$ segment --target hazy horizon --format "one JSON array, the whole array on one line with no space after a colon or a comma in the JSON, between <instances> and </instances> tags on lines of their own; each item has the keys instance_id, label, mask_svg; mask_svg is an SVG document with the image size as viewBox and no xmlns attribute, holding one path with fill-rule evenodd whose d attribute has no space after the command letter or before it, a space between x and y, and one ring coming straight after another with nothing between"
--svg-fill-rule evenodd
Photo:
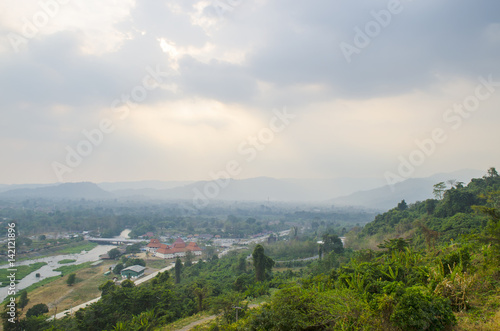
<instances>
[{"instance_id":1,"label":"hazy horizon","mask_svg":"<svg viewBox=\"0 0 500 331\"><path fill-rule=\"evenodd\" d=\"M495 151L500 138L498 105L500 101L500 2L452 0L433 2L394 0L362 2L288 1L236 1L174 0L166 2L134 1L77 1L47 0L29 3L0 1L0 83L2 87L0 145L2 152L0 184L37 184L71 182L198 181L227 176L237 179L260 177L316 179L373 178L389 184L409 178L423 177L465 169L485 170L500 164L500 156Z\"/></svg>"}]
</instances>

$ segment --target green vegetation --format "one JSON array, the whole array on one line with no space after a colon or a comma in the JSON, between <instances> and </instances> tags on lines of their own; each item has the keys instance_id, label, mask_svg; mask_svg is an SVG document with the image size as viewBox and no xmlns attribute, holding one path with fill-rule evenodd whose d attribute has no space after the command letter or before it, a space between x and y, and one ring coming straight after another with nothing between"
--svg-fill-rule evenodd
<instances>
[{"instance_id":1,"label":"green vegetation","mask_svg":"<svg viewBox=\"0 0 500 331\"><path fill-rule=\"evenodd\" d=\"M64 259L62 260L61 260L57 263L62 264L67 264L72 263L77 261L74 259Z\"/></svg>"},{"instance_id":2,"label":"green vegetation","mask_svg":"<svg viewBox=\"0 0 500 331\"><path fill-rule=\"evenodd\" d=\"M53 270L61 272L63 277L64 276L73 273L77 271L91 266L93 262L84 262L86 263L78 264L79 265L62 266Z\"/></svg>"},{"instance_id":3,"label":"green vegetation","mask_svg":"<svg viewBox=\"0 0 500 331\"><path fill-rule=\"evenodd\" d=\"M436 198L408 205L403 199L395 208L377 216L363 228L354 227L346 234L348 246L344 247L339 237L345 230L341 223L312 219L304 226L292 223L292 233L286 238L270 238L269 243L231 252L220 259L214 253L209 260L183 264L178 258L174 271L159 274L149 282L136 287L130 280L118 285L109 280L99 287L102 297L100 301L57 322L56 330L148 330L162 327L193 315L217 314L217 318L196 329L204 330L497 330L500 315L500 178L494 169L490 169L485 177L473 180L466 186L451 180L448 190L441 182L433 188ZM299 270L285 267L291 260L308 258L319 254L316 260L298 261L304 265ZM23 319L19 323L35 323L40 331L50 327L37 320ZM131 263L140 264L142 260L122 258L115 269ZM246 228L237 217L228 217L228 223L237 228ZM256 298L265 303L251 308L249 303ZM246 222L251 230L257 221L249 217ZM284 260L278 272L275 261L278 257ZM295 219L310 213L298 213Z\"/></svg>"},{"instance_id":4,"label":"green vegetation","mask_svg":"<svg viewBox=\"0 0 500 331\"><path fill-rule=\"evenodd\" d=\"M76 281L76 274L72 273L73 274L69 274L67 279L66 282L68 286L73 286Z\"/></svg>"},{"instance_id":5,"label":"green vegetation","mask_svg":"<svg viewBox=\"0 0 500 331\"><path fill-rule=\"evenodd\" d=\"M348 235L351 245L360 247L379 241L375 250L368 247L355 251L348 249L335 251L334 246L323 258L310 264L302 278L284 284L266 304L243 315L239 321L219 319L207 326L196 328L202 330L301 330L305 329L364 330L423 330L470 329L497 330L499 318L500 283L500 178L492 170L485 178L473 180L466 188L460 183L441 193L442 200L429 200L410 205L403 201L395 208L378 216L362 230L355 229ZM327 241L323 240L323 251ZM332 243L337 242L332 236Z\"/></svg>"},{"instance_id":6,"label":"green vegetation","mask_svg":"<svg viewBox=\"0 0 500 331\"><path fill-rule=\"evenodd\" d=\"M45 304L39 304L35 305L29 309L28 310L26 314L26 317L37 316L47 313L49 310L48 311L48 306Z\"/></svg>"},{"instance_id":7,"label":"green vegetation","mask_svg":"<svg viewBox=\"0 0 500 331\"><path fill-rule=\"evenodd\" d=\"M70 254L74 254L79 253L83 251L89 251L98 246L98 244L90 242L82 241L81 242L75 243L72 245L62 249L58 251L57 252L58 255Z\"/></svg>"},{"instance_id":8,"label":"green vegetation","mask_svg":"<svg viewBox=\"0 0 500 331\"><path fill-rule=\"evenodd\" d=\"M23 278L34 271L38 270L39 269L43 266L47 264L48 263L42 262L38 262L29 265L17 266L16 267L17 271L16 272L16 279L21 279ZM2 283L0 287L4 287L8 285L8 278L7 278L11 272L6 269L8 268L3 268L5 269L0 269L0 279L2 279Z\"/></svg>"}]
</instances>

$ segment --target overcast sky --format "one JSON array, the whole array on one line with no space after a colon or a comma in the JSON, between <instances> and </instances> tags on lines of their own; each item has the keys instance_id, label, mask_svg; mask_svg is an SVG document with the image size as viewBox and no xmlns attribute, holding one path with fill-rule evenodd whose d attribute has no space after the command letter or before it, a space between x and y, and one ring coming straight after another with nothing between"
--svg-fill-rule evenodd
<instances>
[{"instance_id":1,"label":"overcast sky","mask_svg":"<svg viewBox=\"0 0 500 331\"><path fill-rule=\"evenodd\" d=\"M178 0L52 0L30 1L0 0L0 147L1 151L0 184L90 181L175 180L203 180L228 168L235 178L266 176L282 178L388 177L402 179L467 168L484 169L500 165L500 15L499 1L431 0L398 1L268 0L228 0L212 1Z\"/></svg>"}]
</instances>

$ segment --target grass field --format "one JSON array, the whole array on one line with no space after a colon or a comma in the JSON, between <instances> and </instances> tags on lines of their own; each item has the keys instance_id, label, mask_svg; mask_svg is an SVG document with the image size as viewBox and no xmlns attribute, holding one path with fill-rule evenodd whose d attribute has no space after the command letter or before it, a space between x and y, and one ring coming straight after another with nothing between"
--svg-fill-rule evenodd
<instances>
[{"instance_id":1,"label":"grass field","mask_svg":"<svg viewBox=\"0 0 500 331\"><path fill-rule=\"evenodd\" d=\"M72 263L76 261L75 259L64 259L58 262L60 264L67 264Z\"/></svg>"},{"instance_id":2,"label":"grass field","mask_svg":"<svg viewBox=\"0 0 500 331\"><path fill-rule=\"evenodd\" d=\"M38 270L38 269L47 264L48 263L42 262L39 262L25 266L17 266L15 267L16 271L15 273L16 275L16 279L21 279L23 278L34 271ZM11 272L6 269L0 269L0 280L2 283L0 287L4 287L8 285L9 283L8 277Z\"/></svg>"},{"instance_id":3,"label":"grass field","mask_svg":"<svg viewBox=\"0 0 500 331\"><path fill-rule=\"evenodd\" d=\"M147 267L157 269L161 269L171 265L172 260L158 259L146 259L145 261Z\"/></svg>"},{"instance_id":4,"label":"grass field","mask_svg":"<svg viewBox=\"0 0 500 331\"><path fill-rule=\"evenodd\" d=\"M108 280L112 279L113 275L104 276L104 274L109 268L113 261L107 261L102 264L97 266L91 266L89 262L81 265L71 266L62 266L56 270L63 272L64 277L51 277L49 283L40 284L36 287L32 289L28 288L28 293L29 303L24 312L35 304L42 303L46 304L49 308L49 316L54 314L56 310L60 312L100 296L99 286ZM71 273L76 273L76 283L72 286L66 285L67 275Z\"/></svg>"}]
</instances>

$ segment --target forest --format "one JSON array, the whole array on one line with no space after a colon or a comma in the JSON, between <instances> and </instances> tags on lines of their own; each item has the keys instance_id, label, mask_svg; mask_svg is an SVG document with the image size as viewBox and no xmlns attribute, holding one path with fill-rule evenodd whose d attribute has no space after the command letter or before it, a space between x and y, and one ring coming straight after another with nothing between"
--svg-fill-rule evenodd
<instances>
[{"instance_id":1,"label":"forest","mask_svg":"<svg viewBox=\"0 0 500 331\"><path fill-rule=\"evenodd\" d=\"M101 285L102 300L69 317L55 321L47 321L43 315L24 317L17 326L27 330L157 330L175 321L203 311L218 315L217 319L195 328L202 330L497 330L500 323L500 176L492 167L483 178L474 179L467 185L450 181L448 188L444 182L434 185L435 198L409 205L403 200L395 208L375 216L373 221L363 226L352 226L347 230L345 247L340 240L341 224L330 226L313 217L301 232L296 226L287 238L233 252L222 258L216 256L203 260L184 263L177 261L174 270L160 274L150 282L137 286L126 280L120 286L110 282ZM302 261L297 266L286 261L316 255L317 259ZM3 323L6 330L13 326Z\"/></svg>"}]
</instances>

